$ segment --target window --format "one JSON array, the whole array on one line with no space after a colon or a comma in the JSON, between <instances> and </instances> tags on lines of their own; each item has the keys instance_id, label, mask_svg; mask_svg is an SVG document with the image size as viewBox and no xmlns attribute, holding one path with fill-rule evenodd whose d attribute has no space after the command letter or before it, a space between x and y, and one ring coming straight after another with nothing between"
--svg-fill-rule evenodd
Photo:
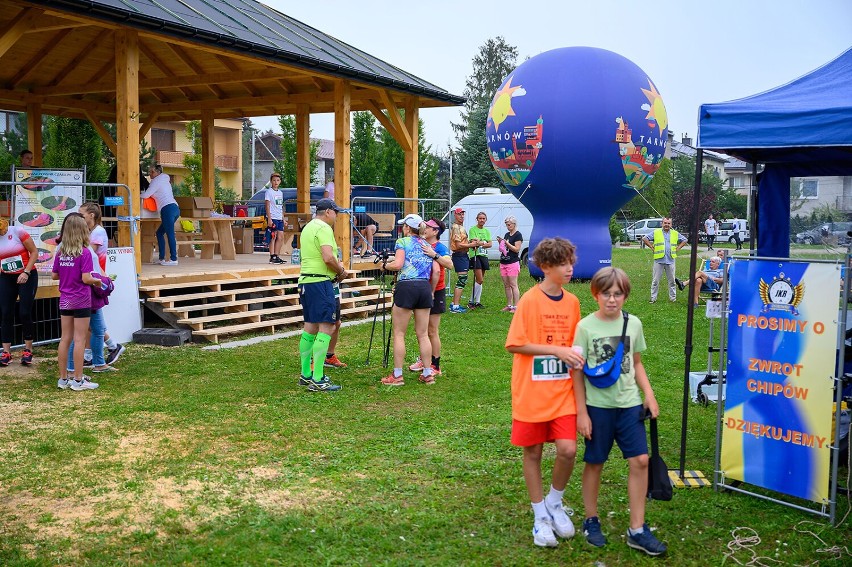
<instances>
[{"instance_id":1,"label":"window","mask_svg":"<svg viewBox=\"0 0 852 567\"><path fill-rule=\"evenodd\" d=\"M730 182L730 187L734 189L744 189L748 187L746 183L747 178L744 176L733 176L729 178Z\"/></svg>"},{"instance_id":2,"label":"window","mask_svg":"<svg viewBox=\"0 0 852 567\"><path fill-rule=\"evenodd\" d=\"M800 183L799 193L800 198L805 199L816 199L819 197L818 184L818 179L802 179Z\"/></svg>"},{"instance_id":3,"label":"window","mask_svg":"<svg viewBox=\"0 0 852 567\"><path fill-rule=\"evenodd\" d=\"M151 133L151 145L159 151L175 151L175 130L160 129L152 128Z\"/></svg>"}]
</instances>

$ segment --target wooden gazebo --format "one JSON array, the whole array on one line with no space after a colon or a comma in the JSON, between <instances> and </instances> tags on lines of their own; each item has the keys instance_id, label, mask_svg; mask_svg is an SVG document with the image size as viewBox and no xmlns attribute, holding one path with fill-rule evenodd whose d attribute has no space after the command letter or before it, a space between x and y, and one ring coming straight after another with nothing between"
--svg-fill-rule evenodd
<instances>
[{"instance_id":1,"label":"wooden gazebo","mask_svg":"<svg viewBox=\"0 0 852 567\"><path fill-rule=\"evenodd\" d=\"M156 121L201 119L202 128L203 166L202 184L206 195L213 197L214 164L213 119L281 114L295 114L297 121L299 207L305 214L309 205L309 125L311 113L335 112L335 199L345 207L349 202L349 144L351 111L370 110L405 151L405 197L418 196L418 108L461 105L465 100L253 0L121 0L0 0L0 107L27 113L29 142L38 164L41 159L41 116L45 114L88 119L117 158L118 182L128 185L135 203L139 200L138 143ZM337 238L348 257L350 230L339 225ZM116 139L112 138L101 122L116 124ZM137 235L133 246L141 246Z\"/></svg>"}]
</instances>

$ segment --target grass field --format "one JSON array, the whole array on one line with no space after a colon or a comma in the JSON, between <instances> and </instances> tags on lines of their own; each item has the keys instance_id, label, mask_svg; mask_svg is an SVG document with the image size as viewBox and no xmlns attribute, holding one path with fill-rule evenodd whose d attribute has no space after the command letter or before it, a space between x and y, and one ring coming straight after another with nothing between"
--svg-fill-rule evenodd
<instances>
[{"instance_id":1,"label":"grass field","mask_svg":"<svg viewBox=\"0 0 852 567\"><path fill-rule=\"evenodd\" d=\"M509 444L511 356L502 348L511 315L499 312L505 301L497 270L488 273L483 301L487 309L463 315L446 314L442 325L444 374L433 387L419 384L412 373L404 388L381 387L381 347L373 346L370 367L364 366L371 325L344 328L337 353L351 367L329 372L345 389L335 394L311 394L298 387L297 337L242 348L205 351L195 346L176 349L131 345L118 365L122 372L99 376L100 390L79 393L57 390L55 363L43 363L36 374L0 375L0 565L569 565L637 564L696 565L743 564L761 556L760 564L850 565L851 555L834 547L850 545L852 519L834 528L818 517L745 495L702 489L677 489L672 502L650 502L646 518L670 548L666 559L654 560L626 547L626 466L618 454L605 468L600 505L603 527L611 543L602 550L590 548L580 536L553 549L534 548L531 536L532 517L521 473L521 451ZM677 467L680 441L686 297L649 304L650 253L633 248L614 250L614 263L629 272L635 289L625 308L643 319L649 349L643 358L661 407L661 450L670 467ZM687 466L712 478L716 408L689 405ZM706 370L708 321L698 312L691 369ZM582 518L579 472L574 472L565 501ZM584 316L596 307L585 283L571 283L568 288L579 297ZM751 538L726 560L734 536ZM678 260L678 275L687 274L688 258ZM553 448L547 448L544 469L552 468ZM840 517L849 509L844 496L838 506ZM51 348L41 348L35 355L51 356ZM533 282L522 274L523 290ZM417 350L410 340L409 361Z\"/></svg>"}]
</instances>

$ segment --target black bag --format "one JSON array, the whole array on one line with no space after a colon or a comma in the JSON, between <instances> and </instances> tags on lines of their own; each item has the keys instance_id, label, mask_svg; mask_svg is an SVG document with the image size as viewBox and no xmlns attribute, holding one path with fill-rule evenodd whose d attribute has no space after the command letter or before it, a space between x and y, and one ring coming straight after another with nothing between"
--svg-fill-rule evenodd
<instances>
[{"instance_id":1,"label":"black bag","mask_svg":"<svg viewBox=\"0 0 852 567\"><path fill-rule=\"evenodd\" d=\"M668 469L666 464L659 453L658 441L657 420L651 417L650 422L651 452L649 457L648 478L648 498L653 500L670 501L673 495L673 490L671 481L668 474Z\"/></svg>"}]
</instances>

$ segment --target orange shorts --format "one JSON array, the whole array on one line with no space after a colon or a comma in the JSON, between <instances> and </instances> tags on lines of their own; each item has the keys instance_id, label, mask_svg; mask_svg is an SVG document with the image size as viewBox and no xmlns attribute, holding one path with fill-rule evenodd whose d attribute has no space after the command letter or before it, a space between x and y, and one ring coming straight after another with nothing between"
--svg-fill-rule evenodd
<instances>
[{"instance_id":1,"label":"orange shorts","mask_svg":"<svg viewBox=\"0 0 852 567\"><path fill-rule=\"evenodd\" d=\"M556 418L550 421L542 422L526 422L513 419L512 426L511 441L513 445L524 447L532 446L561 439L576 440L576 414L571 414Z\"/></svg>"}]
</instances>

